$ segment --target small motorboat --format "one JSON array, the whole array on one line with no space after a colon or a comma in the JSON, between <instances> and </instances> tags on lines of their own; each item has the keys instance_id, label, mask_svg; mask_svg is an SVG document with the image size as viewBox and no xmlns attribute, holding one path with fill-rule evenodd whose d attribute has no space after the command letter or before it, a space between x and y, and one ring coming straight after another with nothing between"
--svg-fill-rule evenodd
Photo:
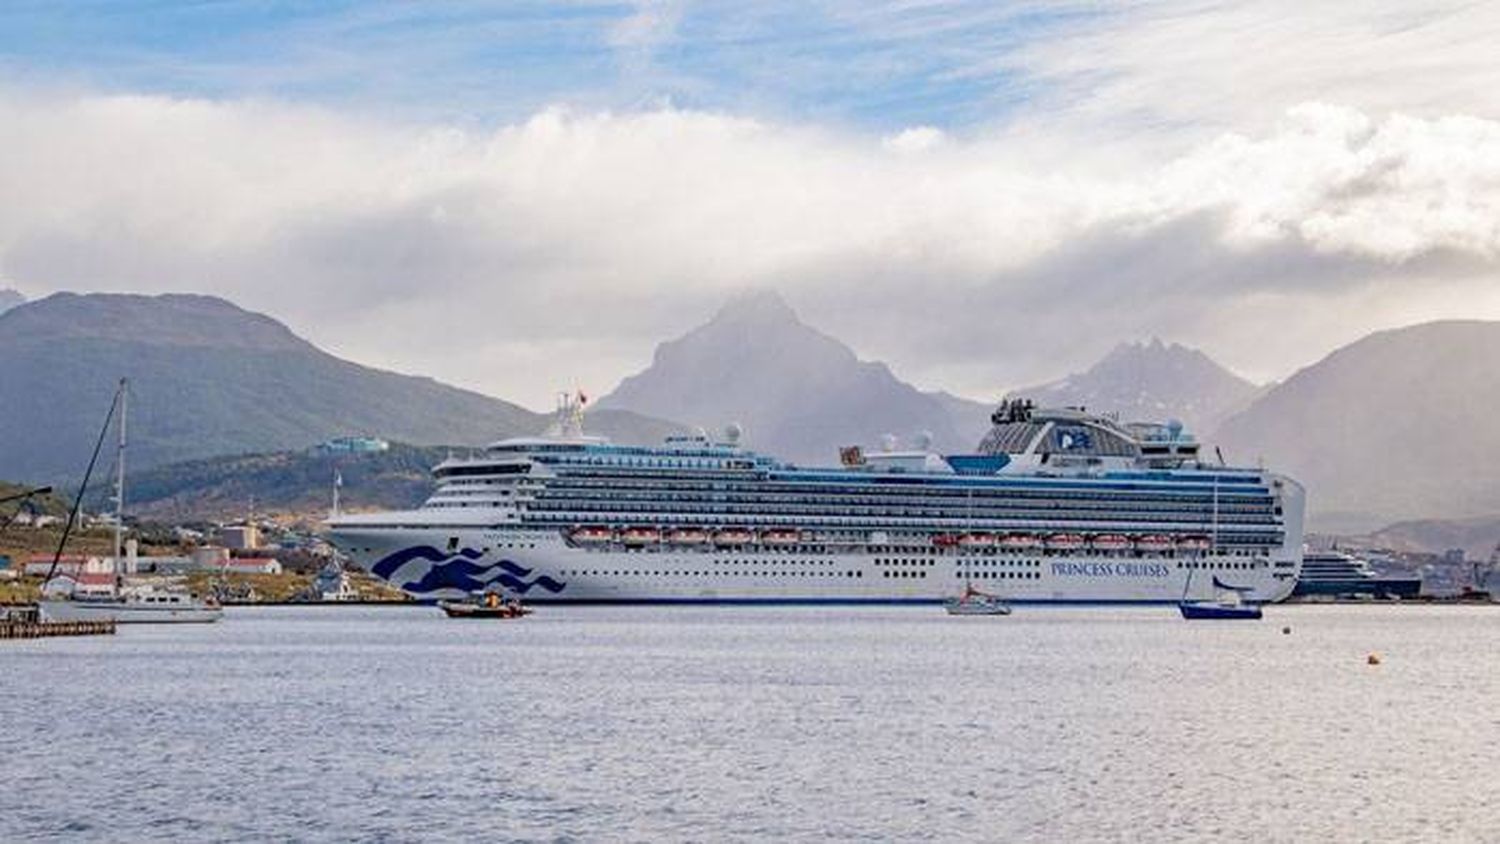
<instances>
[{"instance_id":1,"label":"small motorboat","mask_svg":"<svg viewBox=\"0 0 1500 844\"><path fill-rule=\"evenodd\" d=\"M503 600L496 593L487 593L476 600L468 601L439 601L438 605L449 618L483 619L509 619L520 618L533 613L531 609L523 606L518 599Z\"/></svg>"},{"instance_id":2,"label":"small motorboat","mask_svg":"<svg viewBox=\"0 0 1500 844\"><path fill-rule=\"evenodd\" d=\"M1012 612L1012 608L998 596L983 592L967 586L964 593L945 602L945 608L948 614L962 616L985 616L1008 615Z\"/></svg>"}]
</instances>

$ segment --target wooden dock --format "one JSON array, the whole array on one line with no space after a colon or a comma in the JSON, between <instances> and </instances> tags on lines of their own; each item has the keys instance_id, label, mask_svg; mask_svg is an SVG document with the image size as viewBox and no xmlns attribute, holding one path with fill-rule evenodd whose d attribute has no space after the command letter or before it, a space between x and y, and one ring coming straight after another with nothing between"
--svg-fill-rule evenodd
<instances>
[{"instance_id":1,"label":"wooden dock","mask_svg":"<svg viewBox=\"0 0 1500 844\"><path fill-rule=\"evenodd\" d=\"M63 636L112 635L116 633L116 624L114 620L99 621L49 622L41 619L35 607L0 608L0 640L17 639L30 639Z\"/></svg>"}]
</instances>

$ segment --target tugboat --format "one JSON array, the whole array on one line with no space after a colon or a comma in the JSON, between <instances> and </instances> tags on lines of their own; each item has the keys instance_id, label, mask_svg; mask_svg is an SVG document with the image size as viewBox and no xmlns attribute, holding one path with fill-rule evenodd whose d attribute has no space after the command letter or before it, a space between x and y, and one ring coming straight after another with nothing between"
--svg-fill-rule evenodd
<instances>
[{"instance_id":1,"label":"tugboat","mask_svg":"<svg viewBox=\"0 0 1500 844\"><path fill-rule=\"evenodd\" d=\"M518 619L530 614L534 611L523 606L517 598L505 600L494 591L485 593L472 601L439 601L438 605L449 618L480 619Z\"/></svg>"}]
</instances>

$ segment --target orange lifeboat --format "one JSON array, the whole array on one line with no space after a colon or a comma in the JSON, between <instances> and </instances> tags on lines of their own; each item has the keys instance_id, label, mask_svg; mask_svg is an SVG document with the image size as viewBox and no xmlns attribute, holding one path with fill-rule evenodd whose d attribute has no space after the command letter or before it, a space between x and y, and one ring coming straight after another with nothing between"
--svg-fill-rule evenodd
<instances>
[{"instance_id":1,"label":"orange lifeboat","mask_svg":"<svg viewBox=\"0 0 1500 844\"><path fill-rule=\"evenodd\" d=\"M1111 551L1128 550L1131 546L1131 541L1125 535L1111 534L1102 534L1094 537L1090 543L1091 547L1098 550Z\"/></svg>"},{"instance_id":2,"label":"orange lifeboat","mask_svg":"<svg viewBox=\"0 0 1500 844\"><path fill-rule=\"evenodd\" d=\"M1159 534L1152 534L1142 536L1136 540L1136 547L1140 550L1146 552L1161 552L1172 550L1175 544L1171 537Z\"/></svg>"},{"instance_id":3,"label":"orange lifeboat","mask_svg":"<svg viewBox=\"0 0 1500 844\"><path fill-rule=\"evenodd\" d=\"M604 526L581 526L574 529L569 535L574 542L581 544L595 544L608 543L614 539L614 530Z\"/></svg>"},{"instance_id":4,"label":"orange lifeboat","mask_svg":"<svg viewBox=\"0 0 1500 844\"><path fill-rule=\"evenodd\" d=\"M785 545L794 544L800 541L801 537L800 531L793 529L771 529L760 532L760 541L767 545Z\"/></svg>"},{"instance_id":5,"label":"orange lifeboat","mask_svg":"<svg viewBox=\"0 0 1500 844\"><path fill-rule=\"evenodd\" d=\"M1030 534L1020 533L1011 533L999 540L1000 546L1005 549L1018 550L1036 549L1041 543L1038 538Z\"/></svg>"},{"instance_id":6,"label":"orange lifeboat","mask_svg":"<svg viewBox=\"0 0 1500 844\"><path fill-rule=\"evenodd\" d=\"M1179 548L1190 551L1208 551L1211 545L1209 538L1202 536L1187 536L1181 538L1177 544Z\"/></svg>"},{"instance_id":7,"label":"orange lifeboat","mask_svg":"<svg viewBox=\"0 0 1500 844\"><path fill-rule=\"evenodd\" d=\"M971 532L963 535L958 539L958 543L961 547L970 548L993 547L996 542L996 538L993 534L978 532Z\"/></svg>"},{"instance_id":8,"label":"orange lifeboat","mask_svg":"<svg viewBox=\"0 0 1500 844\"><path fill-rule=\"evenodd\" d=\"M714 537L715 544L722 546L744 545L749 543L755 538L749 530L742 528L725 528L717 532Z\"/></svg>"},{"instance_id":9,"label":"orange lifeboat","mask_svg":"<svg viewBox=\"0 0 1500 844\"><path fill-rule=\"evenodd\" d=\"M679 528L669 532L666 538L667 542L677 545L696 545L703 544L709 541L709 535L707 531L697 528Z\"/></svg>"},{"instance_id":10,"label":"orange lifeboat","mask_svg":"<svg viewBox=\"0 0 1500 844\"><path fill-rule=\"evenodd\" d=\"M653 544L660 540L660 533L658 529L651 527L632 527L624 530L621 535L621 539L624 544L634 546L639 546Z\"/></svg>"},{"instance_id":11,"label":"orange lifeboat","mask_svg":"<svg viewBox=\"0 0 1500 844\"><path fill-rule=\"evenodd\" d=\"M1053 550L1077 550L1083 548L1085 541L1082 535L1067 533L1060 533L1049 535L1045 541L1046 548Z\"/></svg>"}]
</instances>

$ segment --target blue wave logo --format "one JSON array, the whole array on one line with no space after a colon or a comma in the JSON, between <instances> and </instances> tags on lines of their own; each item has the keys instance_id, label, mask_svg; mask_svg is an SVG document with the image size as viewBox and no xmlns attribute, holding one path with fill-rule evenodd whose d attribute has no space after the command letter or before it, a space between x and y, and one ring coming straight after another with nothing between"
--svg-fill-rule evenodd
<instances>
[{"instance_id":1,"label":"blue wave logo","mask_svg":"<svg viewBox=\"0 0 1500 844\"><path fill-rule=\"evenodd\" d=\"M371 567L371 572L406 592L417 595L429 595L442 592L470 594L499 586L518 595L524 595L536 587L554 594L560 593L567 585L542 574L530 580L533 570L508 560L486 565L480 563L484 552L465 547L450 555L430 546L413 546L386 556Z\"/></svg>"}]
</instances>

